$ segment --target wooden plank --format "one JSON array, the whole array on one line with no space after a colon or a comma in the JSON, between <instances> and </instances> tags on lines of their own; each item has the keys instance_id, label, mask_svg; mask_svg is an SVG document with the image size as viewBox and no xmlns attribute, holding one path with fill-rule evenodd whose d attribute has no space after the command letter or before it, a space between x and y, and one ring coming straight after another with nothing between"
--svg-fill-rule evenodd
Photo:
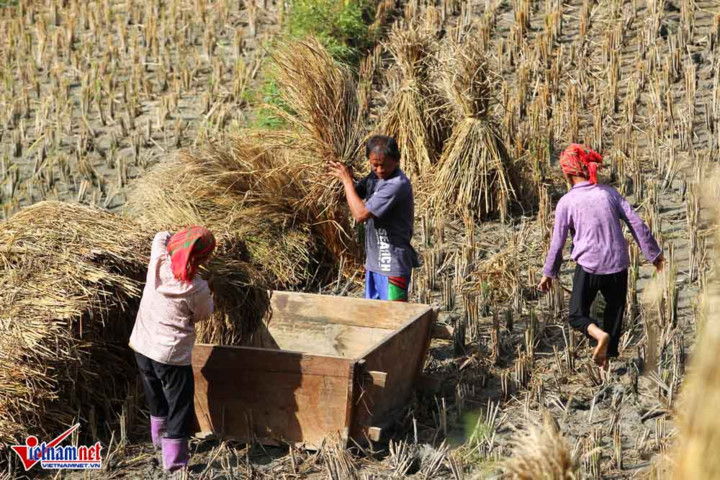
<instances>
[{"instance_id":1,"label":"wooden plank","mask_svg":"<svg viewBox=\"0 0 720 480\"><path fill-rule=\"evenodd\" d=\"M371 427L367 428L367 437L371 440L375 442L376 442L380 441L382 433L382 429L378 427Z\"/></svg>"},{"instance_id":2,"label":"wooden plank","mask_svg":"<svg viewBox=\"0 0 720 480\"><path fill-rule=\"evenodd\" d=\"M273 318L261 334L255 335L256 340L252 346L272 348L315 354L356 358L389 335L394 330L313 321L300 317L287 317Z\"/></svg>"},{"instance_id":3,"label":"wooden plank","mask_svg":"<svg viewBox=\"0 0 720 480\"><path fill-rule=\"evenodd\" d=\"M400 302L369 300L345 297L335 297L324 295L273 291L271 299L272 315L268 322L268 327L272 328L273 318L299 318L322 323L329 323L395 330L399 328L409 320L419 317L431 309L428 305L412 304Z\"/></svg>"},{"instance_id":4,"label":"wooden plank","mask_svg":"<svg viewBox=\"0 0 720 480\"><path fill-rule=\"evenodd\" d=\"M365 354L363 358L365 370L387 372L387 377L384 386L368 384L355 397L353 423L351 434L357 441L362 441L368 427L385 427L392 422L391 414L405 406L412 395L419 376L430 339L431 328L436 318L436 312L429 310L418 319L406 323L401 329L387 338L379 345Z\"/></svg>"},{"instance_id":5,"label":"wooden plank","mask_svg":"<svg viewBox=\"0 0 720 480\"><path fill-rule=\"evenodd\" d=\"M195 406L201 432L211 431L221 437L246 442L259 440L318 446L328 434L343 434L346 428L348 398L351 394L349 377L353 367L353 362L343 359L245 347L229 347L197 345L192 359L195 378Z\"/></svg>"},{"instance_id":6,"label":"wooden plank","mask_svg":"<svg viewBox=\"0 0 720 480\"><path fill-rule=\"evenodd\" d=\"M354 406L354 400L358 386L357 378L359 377L361 370L361 363L356 361L350 365L348 373L348 386L347 388L348 394L346 398L346 408L344 422L344 428L342 434L342 439L345 445L348 446L351 435L351 429L353 424Z\"/></svg>"},{"instance_id":7,"label":"wooden plank","mask_svg":"<svg viewBox=\"0 0 720 480\"><path fill-rule=\"evenodd\" d=\"M367 374L370 378L370 382L375 386L382 388L386 387L387 380L387 376L388 376L386 372L372 371L368 371Z\"/></svg>"},{"instance_id":8,"label":"wooden plank","mask_svg":"<svg viewBox=\"0 0 720 480\"><path fill-rule=\"evenodd\" d=\"M250 371L271 372L279 372L309 375L347 377L347 366L350 360L329 356L304 354L299 352L292 352L251 347L221 346L202 344L196 344L193 350L192 361L193 368L204 371L212 369L216 369L225 372L227 378Z\"/></svg>"}]
</instances>

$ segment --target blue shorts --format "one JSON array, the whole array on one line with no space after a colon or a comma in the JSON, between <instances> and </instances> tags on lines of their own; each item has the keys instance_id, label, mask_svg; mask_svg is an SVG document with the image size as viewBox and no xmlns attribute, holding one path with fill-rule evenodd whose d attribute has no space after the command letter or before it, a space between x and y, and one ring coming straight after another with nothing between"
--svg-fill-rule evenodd
<instances>
[{"instance_id":1,"label":"blue shorts","mask_svg":"<svg viewBox=\"0 0 720 480\"><path fill-rule=\"evenodd\" d=\"M365 299L398 301L408 302L408 293L411 277L411 275L401 276L388 276L368 271L366 271L365 294Z\"/></svg>"}]
</instances>

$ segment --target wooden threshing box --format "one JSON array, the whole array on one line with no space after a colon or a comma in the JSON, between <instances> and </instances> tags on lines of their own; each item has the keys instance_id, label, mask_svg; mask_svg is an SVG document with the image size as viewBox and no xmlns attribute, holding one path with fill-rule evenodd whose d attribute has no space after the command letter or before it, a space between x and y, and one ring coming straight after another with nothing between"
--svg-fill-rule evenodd
<instances>
[{"instance_id":1,"label":"wooden threshing box","mask_svg":"<svg viewBox=\"0 0 720 480\"><path fill-rule=\"evenodd\" d=\"M196 345L193 354L196 412L201 433L212 432L223 437L247 442L303 444L308 448L318 448L324 439L337 435L346 442L350 437L361 442L367 439L377 440L381 431L409 401L422 368L436 314L430 307L423 305L273 291L271 303L272 311L251 347Z\"/></svg>"}]
</instances>

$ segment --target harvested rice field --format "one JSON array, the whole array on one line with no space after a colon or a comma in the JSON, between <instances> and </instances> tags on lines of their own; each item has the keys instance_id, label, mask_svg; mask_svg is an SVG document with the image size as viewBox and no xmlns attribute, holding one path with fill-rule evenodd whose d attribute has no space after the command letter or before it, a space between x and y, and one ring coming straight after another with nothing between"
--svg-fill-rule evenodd
<instances>
[{"instance_id":1,"label":"harvested rice field","mask_svg":"<svg viewBox=\"0 0 720 480\"><path fill-rule=\"evenodd\" d=\"M720 399L720 382L714 360L720 343L716 241L720 195L720 6L713 0L213 0L14 0L0 3L0 478L165 478L148 433L148 409L127 340L137 312L153 233L193 224L207 225L218 237L218 254L208 268L215 280L215 315L198 327L198 342L248 346L269 307L268 289L363 297L363 229L354 223L338 181L328 174L328 161L342 162L360 175L369 172L363 145L371 133L395 136L415 195L414 244L422 263L413 273L410 301L435 306L439 316L416 393L377 441L346 445L331 438L318 449L235 442L221 436L192 439L188 478L319 479L601 479L708 479L720 477L715 406ZM556 203L568 190L557 163L561 151L577 141L603 154L600 182L614 186L646 221L664 252L667 265L659 275L630 238L629 289L619 356L605 372L594 365L588 340L568 326L568 310L574 265L566 252L560 279L546 295L536 290L552 233ZM76 422L82 425L73 442L103 444L101 471L26 472L11 447L31 435L51 439ZM601 316L606 302L599 296L592 315Z\"/></svg>"}]
</instances>

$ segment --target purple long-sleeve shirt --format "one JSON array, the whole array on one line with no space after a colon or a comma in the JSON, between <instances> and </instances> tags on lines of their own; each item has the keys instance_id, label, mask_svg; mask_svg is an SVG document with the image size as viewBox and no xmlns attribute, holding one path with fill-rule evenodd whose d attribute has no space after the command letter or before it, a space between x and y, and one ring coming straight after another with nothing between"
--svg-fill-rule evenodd
<instances>
[{"instance_id":1,"label":"purple long-sleeve shirt","mask_svg":"<svg viewBox=\"0 0 720 480\"><path fill-rule=\"evenodd\" d=\"M581 182L574 185L570 191L559 200L556 209L555 222L553 236L543 271L544 276L558 278L563 251L568 232L573 233L571 258L586 271L593 274L610 274L619 272L629 267L628 246L624 236L620 220L624 221L648 261L653 262L662 254L661 250L648 227L624 198L613 187L587 182Z\"/></svg>"}]
</instances>

